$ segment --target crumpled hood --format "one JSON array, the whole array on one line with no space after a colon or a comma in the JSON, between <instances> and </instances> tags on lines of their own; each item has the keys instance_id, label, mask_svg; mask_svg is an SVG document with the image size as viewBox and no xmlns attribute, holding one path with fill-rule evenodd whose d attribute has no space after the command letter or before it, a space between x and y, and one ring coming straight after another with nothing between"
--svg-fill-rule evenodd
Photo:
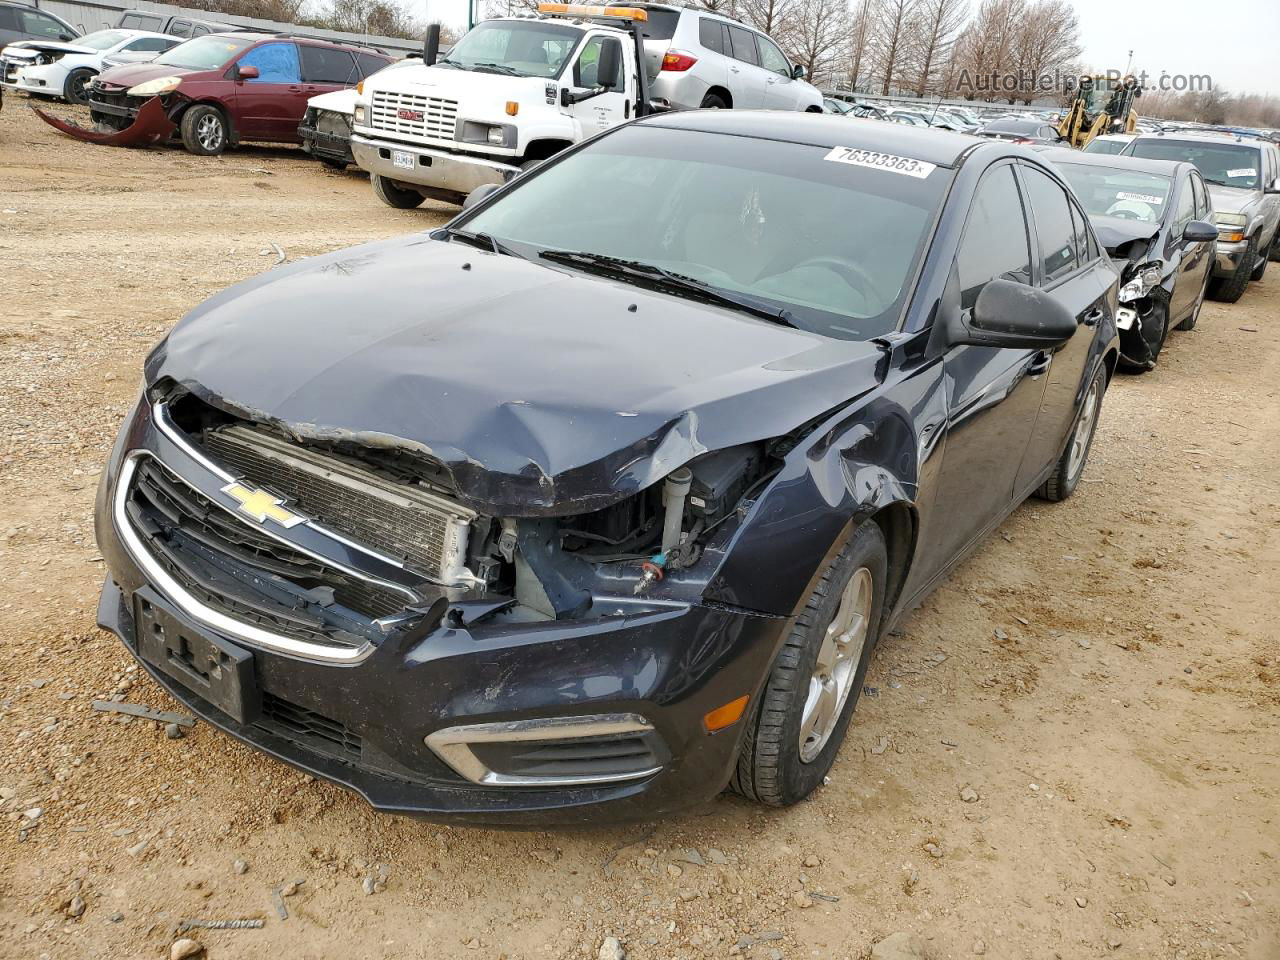
<instances>
[{"instance_id":1,"label":"crumpled hood","mask_svg":"<svg viewBox=\"0 0 1280 960\"><path fill-rule=\"evenodd\" d=\"M448 467L463 501L489 515L531 516L586 512L623 499L705 451L781 435L871 389L883 369L883 350L874 344L833 340L723 309L418 235L344 250L268 272L219 294L186 316L147 361L147 383L168 376L226 411L280 427L299 438L352 442L428 455Z\"/></svg>"},{"instance_id":2,"label":"crumpled hood","mask_svg":"<svg viewBox=\"0 0 1280 960\"><path fill-rule=\"evenodd\" d=\"M1253 206L1259 196L1259 191L1243 188L1224 186L1216 184L1207 184L1212 203L1213 211L1217 213L1246 213L1247 209Z\"/></svg>"},{"instance_id":3,"label":"crumpled hood","mask_svg":"<svg viewBox=\"0 0 1280 960\"><path fill-rule=\"evenodd\" d=\"M1099 240L1108 253L1114 253L1118 247L1131 241L1141 239L1148 240L1154 238L1160 230L1160 224L1126 218L1097 215L1089 217Z\"/></svg>"},{"instance_id":4,"label":"crumpled hood","mask_svg":"<svg viewBox=\"0 0 1280 960\"><path fill-rule=\"evenodd\" d=\"M11 59L33 59L39 52L58 52L72 54L94 54L100 51L66 42L52 41L26 40L13 43L4 47L0 52L0 56Z\"/></svg>"},{"instance_id":5,"label":"crumpled hood","mask_svg":"<svg viewBox=\"0 0 1280 960\"><path fill-rule=\"evenodd\" d=\"M359 96L355 88L348 88L317 95L309 99L307 105L309 109L324 110L343 114L348 116L352 115Z\"/></svg>"},{"instance_id":6,"label":"crumpled hood","mask_svg":"<svg viewBox=\"0 0 1280 960\"><path fill-rule=\"evenodd\" d=\"M207 71L149 62L120 65L104 71L97 78L105 84L131 87L153 79L172 76L182 77Z\"/></svg>"}]
</instances>

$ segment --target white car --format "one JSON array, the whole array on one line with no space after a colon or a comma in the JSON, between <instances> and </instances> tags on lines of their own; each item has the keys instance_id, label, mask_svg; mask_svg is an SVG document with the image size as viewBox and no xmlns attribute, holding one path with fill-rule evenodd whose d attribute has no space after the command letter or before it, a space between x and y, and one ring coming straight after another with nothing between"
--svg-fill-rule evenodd
<instances>
[{"instance_id":1,"label":"white car","mask_svg":"<svg viewBox=\"0 0 1280 960\"><path fill-rule=\"evenodd\" d=\"M181 42L181 38L141 30L109 29L91 33L72 42L28 40L9 45L0 52L0 68L3 72L3 84L7 89L63 99L72 104L86 104L89 83L103 68L103 59L113 54L126 53L132 54L149 53L154 57Z\"/></svg>"}]
</instances>

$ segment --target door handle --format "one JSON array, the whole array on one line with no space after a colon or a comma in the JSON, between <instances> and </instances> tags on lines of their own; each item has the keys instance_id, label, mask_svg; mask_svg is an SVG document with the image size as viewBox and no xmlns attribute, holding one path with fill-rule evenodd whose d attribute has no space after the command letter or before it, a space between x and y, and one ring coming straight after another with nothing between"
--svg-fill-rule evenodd
<instances>
[{"instance_id":1,"label":"door handle","mask_svg":"<svg viewBox=\"0 0 1280 960\"><path fill-rule=\"evenodd\" d=\"M1081 322L1085 325L1091 327L1096 325L1104 317L1104 311L1100 308L1095 307L1091 310L1083 317Z\"/></svg>"},{"instance_id":2,"label":"door handle","mask_svg":"<svg viewBox=\"0 0 1280 960\"><path fill-rule=\"evenodd\" d=\"M1047 351L1039 351L1032 359L1027 371L1028 376L1035 377L1039 377L1048 371L1053 361L1053 354Z\"/></svg>"}]
</instances>

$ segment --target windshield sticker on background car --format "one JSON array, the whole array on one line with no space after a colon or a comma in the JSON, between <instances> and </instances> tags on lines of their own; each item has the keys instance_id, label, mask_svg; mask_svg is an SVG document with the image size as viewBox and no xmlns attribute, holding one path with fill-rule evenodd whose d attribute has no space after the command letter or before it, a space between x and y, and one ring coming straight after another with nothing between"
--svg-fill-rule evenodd
<instances>
[{"instance_id":1,"label":"windshield sticker on background car","mask_svg":"<svg viewBox=\"0 0 1280 960\"><path fill-rule=\"evenodd\" d=\"M1241 168L1239 169L1233 169L1226 172L1228 178L1247 177L1251 177L1255 175L1256 171L1252 168Z\"/></svg>"},{"instance_id":2,"label":"windshield sticker on background car","mask_svg":"<svg viewBox=\"0 0 1280 960\"><path fill-rule=\"evenodd\" d=\"M1159 196L1147 195L1132 192L1122 191L1116 194L1117 200L1125 200L1158 205L1163 203L1163 199Z\"/></svg>"},{"instance_id":3,"label":"windshield sticker on background car","mask_svg":"<svg viewBox=\"0 0 1280 960\"><path fill-rule=\"evenodd\" d=\"M915 159L861 149L838 146L830 151L823 159L828 161L845 163L872 168L922 179L926 178L936 169L936 165Z\"/></svg>"}]
</instances>

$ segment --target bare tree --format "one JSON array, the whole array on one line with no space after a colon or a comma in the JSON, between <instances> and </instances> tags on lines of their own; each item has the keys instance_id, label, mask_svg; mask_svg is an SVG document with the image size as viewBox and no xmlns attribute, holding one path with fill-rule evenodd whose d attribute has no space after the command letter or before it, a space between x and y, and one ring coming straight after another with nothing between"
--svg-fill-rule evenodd
<instances>
[{"instance_id":1,"label":"bare tree","mask_svg":"<svg viewBox=\"0 0 1280 960\"><path fill-rule=\"evenodd\" d=\"M957 34L965 22L968 11L968 0L921 0L917 13L913 40L916 65L915 95L922 98L928 94L936 91L936 73L948 56Z\"/></svg>"},{"instance_id":2,"label":"bare tree","mask_svg":"<svg viewBox=\"0 0 1280 960\"><path fill-rule=\"evenodd\" d=\"M1015 96L1008 97L1011 104L1018 98L1028 105L1039 95L1048 92L1039 88L1037 81L1056 72L1062 74L1081 52L1076 15L1067 0L1040 0L1025 11L1019 30L1017 61L1019 75L1029 83Z\"/></svg>"},{"instance_id":3,"label":"bare tree","mask_svg":"<svg viewBox=\"0 0 1280 960\"><path fill-rule=\"evenodd\" d=\"M847 74L851 90L857 91L862 81L864 69L869 65L868 46L872 28L877 18L879 0L859 0L851 15L849 34Z\"/></svg>"},{"instance_id":4,"label":"bare tree","mask_svg":"<svg viewBox=\"0 0 1280 960\"><path fill-rule=\"evenodd\" d=\"M974 18L963 31L957 43L956 91L965 98L991 101L1009 95L1005 88L1008 77L1015 75L1018 31L1026 6L1026 0L983 0Z\"/></svg>"},{"instance_id":5,"label":"bare tree","mask_svg":"<svg viewBox=\"0 0 1280 960\"><path fill-rule=\"evenodd\" d=\"M739 11L743 19L764 33L771 36L780 31L795 0L741 0Z\"/></svg>"},{"instance_id":6,"label":"bare tree","mask_svg":"<svg viewBox=\"0 0 1280 960\"><path fill-rule=\"evenodd\" d=\"M804 66L808 77L816 84L828 83L834 76L836 63L844 53L850 27L848 0L793 0L786 20L777 38L793 61Z\"/></svg>"},{"instance_id":7,"label":"bare tree","mask_svg":"<svg viewBox=\"0 0 1280 960\"><path fill-rule=\"evenodd\" d=\"M902 76L905 72L910 50L913 21L917 0L881 0L876 9L876 13L870 34L875 72L881 81L881 94L888 95L897 83L900 87Z\"/></svg>"}]
</instances>

